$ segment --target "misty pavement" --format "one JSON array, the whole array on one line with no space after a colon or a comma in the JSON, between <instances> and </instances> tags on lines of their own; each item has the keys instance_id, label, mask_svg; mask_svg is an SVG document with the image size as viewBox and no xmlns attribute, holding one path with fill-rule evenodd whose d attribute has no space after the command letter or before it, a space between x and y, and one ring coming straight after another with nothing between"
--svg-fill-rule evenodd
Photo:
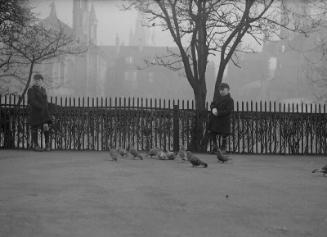
<instances>
[{"instance_id":1,"label":"misty pavement","mask_svg":"<svg viewBox=\"0 0 327 237\"><path fill-rule=\"evenodd\" d=\"M280 236L299 237L303 236L325 237L327 229L327 178L320 174L310 173L315 168L319 168L326 164L326 158L317 156L289 156L231 155L232 160L224 164L218 163L214 155L206 154L196 154L208 164L208 168L192 168L191 163L179 161L164 161L147 158L143 160L120 159L116 162L111 161L107 152L42 152L1 150L0 155L0 237L16 236L46 237L57 236L113 237L132 236L141 237L173 236L202 237L206 236L233 237L253 237Z\"/></svg>"}]
</instances>

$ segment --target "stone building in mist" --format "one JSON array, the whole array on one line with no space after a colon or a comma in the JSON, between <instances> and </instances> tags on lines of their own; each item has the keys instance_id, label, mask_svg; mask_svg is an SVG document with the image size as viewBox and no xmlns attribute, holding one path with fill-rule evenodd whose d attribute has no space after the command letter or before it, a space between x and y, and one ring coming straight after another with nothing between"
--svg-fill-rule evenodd
<instances>
[{"instance_id":1,"label":"stone building in mist","mask_svg":"<svg viewBox=\"0 0 327 237\"><path fill-rule=\"evenodd\" d=\"M310 89L310 84L307 78L305 68L306 62L300 52L293 49L295 42L301 45L303 44L301 35L291 40L286 40L273 42L269 41L265 42L261 52L250 54L245 54L240 57L240 61L241 69L231 64L229 65L228 72L225 79L231 86L233 90L234 97L239 100L265 100L284 101L288 100L299 101L306 101L311 100Z\"/></svg>"},{"instance_id":2,"label":"stone building in mist","mask_svg":"<svg viewBox=\"0 0 327 237\"><path fill-rule=\"evenodd\" d=\"M144 17L139 12L134 29L130 31L130 36L126 45L116 36L116 45L97 45L97 27L96 12L89 0L73 0L73 24L71 28L57 19L54 4L49 16L44 20L49 24L63 24L69 31L74 32L75 36L80 42L91 45L88 52L81 56L65 56L57 59L51 64L42 65L42 71L52 79L50 94L55 95L80 96L131 97L149 97L193 99L193 92L185 77L183 70L177 71L172 71L160 66L153 66L147 67L144 62L144 58L150 60L154 57L167 55L167 47L155 46L156 36L150 28L142 27ZM307 62L303 56L303 51L298 49L311 48L315 35L309 37L281 30L281 40L273 41L265 41L260 52L252 54L240 54L239 61L241 68L237 68L230 62L224 81L228 82L231 86L233 97L237 100L262 100L307 102L312 100L312 84L308 79L306 68ZM211 84L214 87L215 71L214 63L210 62L207 69L208 101L212 98ZM294 4L303 15L307 10L303 4ZM178 48L169 48L173 51Z\"/></svg>"},{"instance_id":3,"label":"stone building in mist","mask_svg":"<svg viewBox=\"0 0 327 237\"><path fill-rule=\"evenodd\" d=\"M173 71L161 66L150 65L144 61L150 62L156 57L165 57L173 52L178 53L178 47L173 47L155 46L155 35L149 28L143 27L143 16L139 12L135 25L134 30L130 32L129 42L126 46L116 35L116 43L112 46L98 46L101 51L101 55L107 62L106 78L104 87L109 96L119 96L150 97L180 99L194 99L193 91L187 80L183 69L177 71ZM213 63L209 62L206 76L209 78L214 78L215 68Z\"/></svg>"},{"instance_id":4,"label":"stone building in mist","mask_svg":"<svg viewBox=\"0 0 327 237\"><path fill-rule=\"evenodd\" d=\"M57 18L56 10L54 4L51 5L51 10L50 15L43 21L47 24L54 27L58 24L62 24L68 31L73 32L77 40L84 45L89 45L89 49L85 54L78 56L68 55L55 59L49 64L44 64L39 68L47 77L52 79L49 88L49 94L61 96L73 96L134 97L148 97L186 99L193 99L193 92L184 75L183 70L177 71L172 71L161 66L146 66L144 59L150 60L154 57L167 55L167 47L154 46L155 36L153 32L142 26L143 16L139 14L136 21L134 30L130 32L128 45L125 45L116 35L116 41L115 45L109 45L105 46L97 44L97 21L94 6L87 0L74 0L73 5L73 24L71 28ZM214 65L209 62L207 76L214 79ZM178 48L169 48L174 52Z\"/></svg>"},{"instance_id":5,"label":"stone building in mist","mask_svg":"<svg viewBox=\"0 0 327 237\"><path fill-rule=\"evenodd\" d=\"M304 56L305 50L312 48L317 35L313 34L308 37L301 34L281 29L280 34L281 40L271 41L266 40L263 45L261 51L257 53L245 54L240 54L239 63L241 69L232 64L229 65L226 76L224 80L230 84L232 88L234 96L236 100L252 100L256 101L263 100L268 100L284 102L303 102L305 103L314 101L312 83L308 78L307 70L308 62ZM292 8L296 11L300 11L301 14L309 14L304 1L300 2L290 2ZM305 22L300 23L305 25Z\"/></svg>"},{"instance_id":6,"label":"stone building in mist","mask_svg":"<svg viewBox=\"0 0 327 237\"><path fill-rule=\"evenodd\" d=\"M54 2L50 5L51 9L49 16L42 21L46 26L55 28L60 26L64 28L66 33L74 36L76 41L83 46L88 46L87 52L79 55L67 55L61 56L39 66L37 70L43 73L48 80L49 94L61 96L85 96L83 95L96 96L101 90L101 85L104 79L101 75L101 59L98 54L97 43L97 21L95 13L94 6L89 6L88 1L82 0L73 0L73 16L72 27L68 26L57 18L56 8Z\"/></svg>"}]
</instances>

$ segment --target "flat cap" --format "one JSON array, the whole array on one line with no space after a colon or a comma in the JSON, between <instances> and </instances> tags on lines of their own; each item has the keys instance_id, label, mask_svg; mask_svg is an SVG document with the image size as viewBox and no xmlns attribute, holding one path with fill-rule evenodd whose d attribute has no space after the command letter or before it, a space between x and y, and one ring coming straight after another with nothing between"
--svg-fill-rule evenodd
<instances>
[{"instance_id":1,"label":"flat cap","mask_svg":"<svg viewBox=\"0 0 327 237\"><path fill-rule=\"evenodd\" d=\"M42 75L40 74L35 74L33 78L35 80L43 80L44 79Z\"/></svg>"},{"instance_id":2,"label":"flat cap","mask_svg":"<svg viewBox=\"0 0 327 237\"><path fill-rule=\"evenodd\" d=\"M223 89L227 88L230 89L229 85L226 83L222 83L219 85L219 89Z\"/></svg>"}]
</instances>

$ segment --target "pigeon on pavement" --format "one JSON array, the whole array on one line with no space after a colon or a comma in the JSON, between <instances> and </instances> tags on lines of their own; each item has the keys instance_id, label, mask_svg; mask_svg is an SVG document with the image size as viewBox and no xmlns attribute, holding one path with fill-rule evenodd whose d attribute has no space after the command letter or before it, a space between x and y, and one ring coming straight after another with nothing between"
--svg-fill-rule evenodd
<instances>
[{"instance_id":1,"label":"pigeon on pavement","mask_svg":"<svg viewBox=\"0 0 327 237\"><path fill-rule=\"evenodd\" d=\"M323 173L324 177L325 176L327 175L327 165L323 166L323 167L319 169L315 169L311 172L313 173L317 173L318 172Z\"/></svg>"},{"instance_id":2,"label":"pigeon on pavement","mask_svg":"<svg viewBox=\"0 0 327 237\"><path fill-rule=\"evenodd\" d=\"M181 146L181 147L177 154L177 158L179 158L184 161L188 160L187 159L187 157L186 152L184 146Z\"/></svg>"},{"instance_id":3,"label":"pigeon on pavement","mask_svg":"<svg viewBox=\"0 0 327 237\"><path fill-rule=\"evenodd\" d=\"M155 155L156 158L158 155L161 151L161 149L157 148L152 148L147 154L148 157L149 155L152 159Z\"/></svg>"},{"instance_id":4,"label":"pigeon on pavement","mask_svg":"<svg viewBox=\"0 0 327 237\"><path fill-rule=\"evenodd\" d=\"M160 151L157 155L158 159L161 160L168 160L167 154L163 151Z\"/></svg>"},{"instance_id":5,"label":"pigeon on pavement","mask_svg":"<svg viewBox=\"0 0 327 237\"><path fill-rule=\"evenodd\" d=\"M138 159L143 160L143 158L141 154L133 147L130 147L130 145L127 149L128 152L132 155L134 159L136 158L140 158Z\"/></svg>"},{"instance_id":6,"label":"pigeon on pavement","mask_svg":"<svg viewBox=\"0 0 327 237\"><path fill-rule=\"evenodd\" d=\"M125 157L127 156L128 152L127 153L126 149L122 148L118 148L117 152L118 151L120 155L120 156Z\"/></svg>"},{"instance_id":7,"label":"pigeon on pavement","mask_svg":"<svg viewBox=\"0 0 327 237\"><path fill-rule=\"evenodd\" d=\"M218 161L222 162L223 163L228 161L230 159L225 155L223 154L219 148L218 147L217 154L216 153Z\"/></svg>"},{"instance_id":8,"label":"pigeon on pavement","mask_svg":"<svg viewBox=\"0 0 327 237\"><path fill-rule=\"evenodd\" d=\"M170 151L171 152L167 152L166 155L169 161L170 160L175 160L176 156L176 154L175 153Z\"/></svg>"},{"instance_id":9,"label":"pigeon on pavement","mask_svg":"<svg viewBox=\"0 0 327 237\"><path fill-rule=\"evenodd\" d=\"M115 149L111 149L110 148L109 153L112 159L112 161L118 161L118 157L120 156L119 152Z\"/></svg>"},{"instance_id":10,"label":"pigeon on pavement","mask_svg":"<svg viewBox=\"0 0 327 237\"><path fill-rule=\"evenodd\" d=\"M206 165L208 164L202 161L197 157L189 151L187 151L187 158L188 160L192 165L194 167L202 166L203 168L207 168L208 165Z\"/></svg>"}]
</instances>

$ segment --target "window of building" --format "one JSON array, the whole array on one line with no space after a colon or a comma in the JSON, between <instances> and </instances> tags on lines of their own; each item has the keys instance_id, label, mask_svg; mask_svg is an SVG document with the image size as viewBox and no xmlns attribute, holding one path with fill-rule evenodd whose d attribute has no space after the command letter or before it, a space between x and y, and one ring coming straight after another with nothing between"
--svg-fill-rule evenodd
<instances>
[{"instance_id":1,"label":"window of building","mask_svg":"<svg viewBox=\"0 0 327 237\"><path fill-rule=\"evenodd\" d=\"M130 64L134 63L134 60L132 56L129 56L125 58L125 62L128 64Z\"/></svg>"}]
</instances>

